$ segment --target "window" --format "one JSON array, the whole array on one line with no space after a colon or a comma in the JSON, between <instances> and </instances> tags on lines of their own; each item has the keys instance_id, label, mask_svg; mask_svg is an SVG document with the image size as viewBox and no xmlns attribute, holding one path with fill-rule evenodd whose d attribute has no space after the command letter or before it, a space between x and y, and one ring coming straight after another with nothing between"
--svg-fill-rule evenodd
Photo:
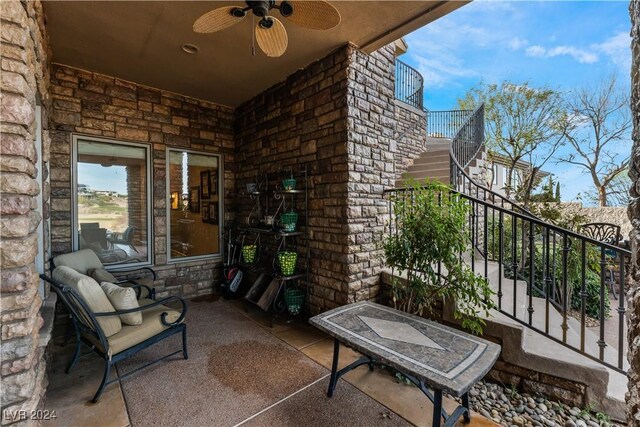
<instances>
[{"instance_id":1,"label":"window","mask_svg":"<svg viewBox=\"0 0 640 427\"><path fill-rule=\"evenodd\" d=\"M82 137L74 137L74 249L92 249L106 266L126 265L128 267L140 263L150 263L150 188L150 165L149 146Z\"/></svg>"},{"instance_id":2,"label":"window","mask_svg":"<svg viewBox=\"0 0 640 427\"><path fill-rule=\"evenodd\" d=\"M218 254L220 250L220 232L222 225L222 189L220 176L221 172L219 156L180 150L169 149L167 159L167 216L169 220L169 233L168 246L169 260L207 257Z\"/></svg>"}]
</instances>

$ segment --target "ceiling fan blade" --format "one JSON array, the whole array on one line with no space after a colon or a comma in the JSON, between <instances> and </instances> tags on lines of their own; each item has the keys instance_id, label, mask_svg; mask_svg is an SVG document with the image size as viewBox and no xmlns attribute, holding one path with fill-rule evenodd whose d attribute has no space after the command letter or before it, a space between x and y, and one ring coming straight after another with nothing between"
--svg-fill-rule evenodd
<instances>
[{"instance_id":1,"label":"ceiling fan blade","mask_svg":"<svg viewBox=\"0 0 640 427\"><path fill-rule=\"evenodd\" d=\"M287 19L296 24L310 29L327 30L333 28L339 24L341 20L340 12L329 3L325 1L290 1L293 11Z\"/></svg>"},{"instance_id":2,"label":"ceiling fan blade","mask_svg":"<svg viewBox=\"0 0 640 427\"><path fill-rule=\"evenodd\" d=\"M288 36L284 25L276 18L269 16L269 17L264 18L273 22L270 28L266 28L259 22L256 27L255 32L257 42L262 51L269 57L279 57L286 51L288 44Z\"/></svg>"},{"instance_id":3,"label":"ceiling fan blade","mask_svg":"<svg viewBox=\"0 0 640 427\"><path fill-rule=\"evenodd\" d=\"M233 16L232 11L239 8L236 6L227 6L212 10L199 17L195 22L193 26L193 31L199 33L210 33L219 31L227 28L242 20L245 16Z\"/></svg>"}]
</instances>

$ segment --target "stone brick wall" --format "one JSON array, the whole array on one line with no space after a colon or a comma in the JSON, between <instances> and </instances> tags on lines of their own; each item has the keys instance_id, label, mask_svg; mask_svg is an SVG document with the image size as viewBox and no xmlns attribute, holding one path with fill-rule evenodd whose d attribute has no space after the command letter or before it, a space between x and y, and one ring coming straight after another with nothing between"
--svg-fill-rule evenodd
<instances>
[{"instance_id":1,"label":"stone brick wall","mask_svg":"<svg viewBox=\"0 0 640 427\"><path fill-rule=\"evenodd\" d=\"M236 160L238 166L236 176L236 190L240 194L249 182L254 182L258 174L307 166L309 175L309 217L300 221L307 224L310 238L311 306L315 312L334 307L345 301L347 292L346 284L348 258L346 253L348 228L346 219L347 183L348 178L347 163L346 95L349 48L341 48L326 57L295 73L279 84L274 86L236 109ZM248 197L238 197L236 204L238 223L245 223L253 203Z\"/></svg>"},{"instance_id":2,"label":"stone brick wall","mask_svg":"<svg viewBox=\"0 0 640 427\"><path fill-rule=\"evenodd\" d=\"M0 204L0 245L1 337L0 356L1 364L0 405L3 410L2 425L13 422L6 416L11 410L32 410L38 408L46 386L44 352L47 336L40 340L39 331L43 321L39 313L42 302L38 292L39 280L35 263L38 237L35 230L42 219L42 212L37 211L37 196L48 201L48 188L42 192L36 180L36 170L40 169L46 178L48 157L48 131L43 132L42 159L37 158L35 142L36 138L35 112L38 102L42 107L44 129L46 127L49 98L48 42L44 28L44 18L40 2L21 2L12 0L0 2L0 13L2 20L0 27L0 40L2 44L0 89L2 93L0 115L0 190L2 194Z\"/></svg>"},{"instance_id":3,"label":"stone brick wall","mask_svg":"<svg viewBox=\"0 0 640 427\"><path fill-rule=\"evenodd\" d=\"M391 150L396 154L394 163L395 169L396 179L401 179L403 173L405 173L414 160L420 156L426 149L427 122L426 113L395 99L396 113L395 117L397 122L394 140L391 145Z\"/></svg>"},{"instance_id":4,"label":"stone brick wall","mask_svg":"<svg viewBox=\"0 0 640 427\"><path fill-rule=\"evenodd\" d=\"M395 58L392 46L386 46L369 55L355 49L349 49L349 75L347 97L349 112L347 119L348 139L348 194L346 214L348 237L348 250L346 260L348 264L347 300L342 299L335 301L342 305L350 301L376 298L380 290L380 272L384 264L381 242L388 216L388 204L383 195L384 189L393 188L396 179L394 170L396 121L394 86L395 82Z\"/></svg>"},{"instance_id":5,"label":"stone brick wall","mask_svg":"<svg viewBox=\"0 0 640 427\"><path fill-rule=\"evenodd\" d=\"M634 127L632 138L634 142L630 170L630 174L633 184L630 192L632 199L630 203L628 212L633 228L631 232L632 262L632 280L631 287L628 293L628 342L631 343L627 357L630 365L629 375L629 390L627 394L628 420L629 425L640 425L640 347L638 343L640 339L640 288L638 284L640 280L640 0L631 0L629 9L632 25L631 35L632 39L632 81L631 104Z\"/></svg>"},{"instance_id":6,"label":"stone brick wall","mask_svg":"<svg viewBox=\"0 0 640 427\"><path fill-rule=\"evenodd\" d=\"M193 296L212 292L215 262L211 260L167 264L167 244L166 147L173 147L222 154L225 165L225 201L230 201L234 184L234 133L233 129L234 111L230 108L139 85L116 78L53 63L51 82L52 111L51 130L52 241L53 255L69 252L72 248L71 185L71 147L73 134L104 137L150 144L152 151L153 239L152 243L154 268L158 273L156 288L160 297L172 294ZM233 210L227 209L227 220L231 220ZM144 237L137 231L139 238Z\"/></svg>"},{"instance_id":7,"label":"stone brick wall","mask_svg":"<svg viewBox=\"0 0 640 427\"><path fill-rule=\"evenodd\" d=\"M606 222L615 224L621 226L621 234L623 238L628 239L632 228L631 223L629 220L626 207L595 207L583 206L582 203L576 202L569 202L556 205L565 215L580 215L585 217L587 222Z\"/></svg>"},{"instance_id":8,"label":"stone brick wall","mask_svg":"<svg viewBox=\"0 0 640 427\"><path fill-rule=\"evenodd\" d=\"M395 59L392 47L386 47L370 55L365 54L348 44L283 81L236 109L236 143L237 163L236 188L239 193L260 173L306 165L309 171L309 218L311 285L310 303L312 312L322 311L357 300L375 298L379 290L379 272L383 264L380 243L387 213L387 204L383 197L383 189L392 187L395 179L394 161L399 148L394 143L397 130L396 108L394 94ZM252 205L248 198L238 198L236 205L240 222L248 216ZM411 117L407 116L403 124L406 128Z\"/></svg>"}]
</instances>

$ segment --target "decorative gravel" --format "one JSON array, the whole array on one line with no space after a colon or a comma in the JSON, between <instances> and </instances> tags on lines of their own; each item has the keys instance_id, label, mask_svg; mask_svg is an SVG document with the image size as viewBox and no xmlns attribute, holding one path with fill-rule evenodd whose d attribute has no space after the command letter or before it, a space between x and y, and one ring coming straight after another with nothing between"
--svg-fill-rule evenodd
<instances>
[{"instance_id":1,"label":"decorative gravel","mask_svg":"<svg viewBox=\"0 0 640 427\"><path fill-rule=\"evenodd\" d=\"M552 427L556 426L565 427L584 427L621 426L610 421L606 415L599 413L595 413L585 408L571 407L558 402L551 401L541 396L533 396L526 393L519 394L515 389L509 389L497 384L480 381L469 393L471 406L473 410L498 423L505 426L515 426L519 427L532 426Z\"/></svg>"}]
</instances>

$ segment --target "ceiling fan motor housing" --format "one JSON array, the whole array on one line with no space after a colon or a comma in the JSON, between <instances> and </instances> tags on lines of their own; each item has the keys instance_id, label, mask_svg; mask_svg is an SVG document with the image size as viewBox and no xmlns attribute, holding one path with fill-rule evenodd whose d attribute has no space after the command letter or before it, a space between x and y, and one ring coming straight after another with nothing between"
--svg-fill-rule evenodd
<instances>
[{"instance_id":1,"label":"ceiling fan motor housing","mask_svg":"<svg viewBox=\"0 0 640 427\"><path fill-rule=\"evenodd\" d=\"M267 1L246 1L248 6L256 16L261 17L261 18L266 16L269 10L275 6L275 0L271 0Z\"/></svg>"}]
</instances>

